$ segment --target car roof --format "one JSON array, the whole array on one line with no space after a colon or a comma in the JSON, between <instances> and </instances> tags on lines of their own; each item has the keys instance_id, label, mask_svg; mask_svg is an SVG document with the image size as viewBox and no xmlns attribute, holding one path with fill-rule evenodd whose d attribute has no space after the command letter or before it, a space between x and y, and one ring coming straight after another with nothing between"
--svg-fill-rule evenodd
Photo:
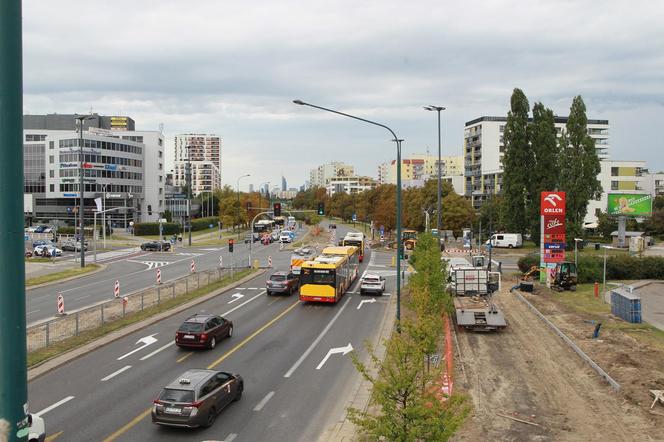
<instances>
[{"instance_id":1,"label":"car roof","mask_svg":"<svg viewBox=\"0 0 664 442\"><path fill-rule=\"evenodd\" d=\"M367 278L379 278L381 277L377 274L365 274L362 279Z\"/></svg>"},{"instance_id":2,"label":"car roof","mask_svg":"<svg viewBox=\"0 0 664 442\"><path fill-rule=\"evenodd\" d=\"M288 272L282 271L276 271L278 272L274 272L271 276L275 276L276 275L281 276L285 276L289 273Z\"/></svg>"},{"instance_id":3,"label":"car roof","mask_svg":"<svg viewBox=\"0 0 664 442\"><path fill-rule=\"evenodd\" d=\"M190 390L196 390L197 387L208 380L212 376L220 372L214 370L200 369L190 369L185 372L176 378L164 387L167 389ZM181 383L181 379L187 379L190 383Z\"/></svg>"},{"instance_id":4,"label":"car roof","mask_svg":"<svg viewBox=\"0 0 664 442\"><path fill-rule=\"evenodd\" d=\"M210 319L211 318L216 316L217 315L209 314L204 314L198 313L200 314L195 314L189 317L184 322L203 323Z\"/></svg>"}]
</instances>

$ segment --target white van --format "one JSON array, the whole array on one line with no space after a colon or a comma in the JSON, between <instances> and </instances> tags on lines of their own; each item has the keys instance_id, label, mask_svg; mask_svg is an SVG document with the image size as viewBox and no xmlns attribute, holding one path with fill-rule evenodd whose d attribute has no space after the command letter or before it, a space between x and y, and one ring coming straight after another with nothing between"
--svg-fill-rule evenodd
<instances>
[{"instance_id":1,"label":"white van","mask_svg":"<svg viewBox=\"0 0 664 442\"><path fill-rule=\"evenodd\" d=\"M489 244L493 247L502 248L517 248L522 247L523 241L522 234L504 233L494 234L486 243L488 246Z\"/></svg>"}]
</instances>

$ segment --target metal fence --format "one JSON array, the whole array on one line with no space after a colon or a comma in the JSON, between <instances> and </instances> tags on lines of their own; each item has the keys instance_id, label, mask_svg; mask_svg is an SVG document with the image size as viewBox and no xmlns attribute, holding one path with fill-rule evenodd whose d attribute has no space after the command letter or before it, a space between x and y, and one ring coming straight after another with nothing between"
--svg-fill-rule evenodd
<instances>
[{"instance_id":1,"label":"metal fence","mask_svg":"<svg viewBox=\"0 0 664 442\"><path fill-rule=\"evenodd\" d=\"M233 271L237 272L249 267L244 267L235 269L225 268L212 269L192 274L121 297L102 302L90 307L79 310L66 315L31 326L27 328L27 350L30 352L44 348L87 331L100 327L104 324L121 319L130 314L139 312L145 309L186 294L201 287L212 284L232 275Z\"/></svg>"}]
</instances>

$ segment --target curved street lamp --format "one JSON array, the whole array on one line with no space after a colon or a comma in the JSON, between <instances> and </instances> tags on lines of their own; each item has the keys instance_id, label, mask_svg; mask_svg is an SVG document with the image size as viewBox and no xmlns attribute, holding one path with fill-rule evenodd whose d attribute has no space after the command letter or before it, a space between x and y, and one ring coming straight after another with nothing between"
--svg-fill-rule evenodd
<instances>
[{"instance_id":1,"label":"curved street lamp","mask_svg":"<svg viewBox=\"0 0 664 442\"><path fill-rule=\"evenodd\" d=\"M441 158L441 111L447 108L440 106L435 106L431 105L429 106L424 106L424 109L428 111L437 111L438 121L438 151L437 174L437 226L438 236L439 242L441 237L441 220L442 216L441 209L442 187Z\"/></svg>"},{"instance_id":2,"label":"curved street lamp","mask_svg":"<svg viewBox=\"0 0 664 442\"><path fill-rule=\"evenodd\" d=\"M397 309L396 313L397 329L399 329L400 315L401 273L401 261L403 245L401 239L402 226L401 225L401 190L402 186L401 181L401 144L404 139L399 139L392 129L385 125L369 120L331 109L315 105L296 99L292 103L318 109L347 117L383 128L390 132L397 147L397 196L396 194L397 206L396 220L397 228L397 258L396 262L397 282Z\"/></svg>"}]
</instances>

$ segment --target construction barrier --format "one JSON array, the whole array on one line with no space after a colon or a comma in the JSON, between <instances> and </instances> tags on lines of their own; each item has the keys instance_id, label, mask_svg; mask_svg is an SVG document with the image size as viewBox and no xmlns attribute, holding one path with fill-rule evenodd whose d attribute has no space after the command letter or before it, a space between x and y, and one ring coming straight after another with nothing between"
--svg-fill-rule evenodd
<instances>
[{"instance_id":1,"label":"construction barrier","mask_svg":"<svg viewBox=\"0 0 664 442\"><path fill-rule=\"evenodd\" d=\"M156 276L157 284L161 284L161 272L159 268L157 268L156 271Z\"/></svg>"},{"instance_id":2,"label":"construction barrier","mask_svg":"<svg viewBox=\"0 0 664 442\"><path fill-rule=\"evenodd\" d=\"M190 268L192 274L196 272L195 265L195 260L192 259L191 263Z\"/></svg>"},{"instance_id":3,"label":"construction barrier","mask_svg":"<svg viewBox=\"0 0 664 442\"><path fill-rule=\"evenodd\" d=\"M118 280L116 280L114 284L114 296L115 298L119 298L120 296L120 284Z\"/></svg>"},{"instance_id":4,"label":"construction barrier","mask_svg":"<svg viewBox=\"0 0 664 442\"><path fill-rule=\"evenodd\" d=\"M268 256L268 267L271 268L272 266L272 260L271 256Z\"/></svg>"},{"instance_id":5,"label":"construction barrier","mask_svg":"<svg viewBox=\"0 0 664 442\"><path fill-rule=\"evenodd\" d=\"M63 297L61 293L59 293L57 299L57 310L59 315L64 315L65 313L64 301Z\"/></svg>"},{"instance_id":6,"label":"construction barrier","mask_svg":"<svg viewBox=\"0 0 664 442\"><path fill-rule=\"evenodd\" d=\"M223 267L223 256L220 256L219 259L219 267Z\"/></svg>"}]
</instances>

